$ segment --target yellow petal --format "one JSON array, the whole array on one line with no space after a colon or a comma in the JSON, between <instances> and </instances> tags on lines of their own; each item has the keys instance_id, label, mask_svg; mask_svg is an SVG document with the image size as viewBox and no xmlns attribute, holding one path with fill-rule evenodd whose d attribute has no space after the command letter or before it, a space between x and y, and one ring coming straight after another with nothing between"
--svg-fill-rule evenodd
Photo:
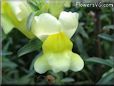
<instances>
[{"instance_id":1,"label":"yellow petal","mask_svg":"<svg viewBox=\"0 0 114 86\"><path fill-rule=\"evenodd\" d=\"M72 47L73 45L69 38L68 39L67 35L62 32L59 33L55 34L54 34L48 37L44 42L42 46L43 50L44 53L53 52L62 52L68 50L72 50Z\"/></svg>"}]
</instances>

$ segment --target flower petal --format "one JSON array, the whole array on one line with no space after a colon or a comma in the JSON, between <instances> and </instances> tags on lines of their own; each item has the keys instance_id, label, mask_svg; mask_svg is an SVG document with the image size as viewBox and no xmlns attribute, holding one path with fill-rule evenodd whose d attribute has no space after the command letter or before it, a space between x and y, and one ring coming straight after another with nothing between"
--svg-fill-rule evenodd
<instances>
[{"instance_id":1,"label":"flower petal","mask_svg":"<svg viewBox=\"0 0 114 86\"><path fill-rule=\"evenodd\" d=\"M60 32L61 28L61 26L58 20L53 16L48 13L44 13L40 15L35 17L33 21L32 27L32 31L39 39L43 40L49 35L54 34Z\"/></svg>"},{"instance_id":2,"label":"flower petal","mask_svg":"<svg viewBox=\"0 0 114 86\"><path fill-rule=\"evenodd\" d=\"M62 11L59 17L59 20L63 28L62 29L69 37L70 39L72 37L76 30L78 25L78 18L79 14L75 12L76 13L68 12L63 11L63 13Z\"/></svg>"},{"instance_id":3,"label":"flower petal","mask_svg":"<svg viewBox=\"0 0 114 86\"><path fill-rule=\"evenodd\" d=\"M34 66L35 71L41 74L46 72L46 71L50 69L50 67L48 63L45 55L44 55L40 57L37 57L39 58L35 61Z\"/></svg>"},{"instance_id":4,"label":"flower petal","mask_svg":"<svg viewBox=\"0 0 114 86\"><path fill-rule=\"evenodd\" d=\"M63 52L61 53L57 53L53 54L55 53L49 54L47 59L49 64L51 67L51 69L54 70L52 71L56 73L61 71L65 72L68 71L68 70L70 66L70 58L67 52Z\"/></svg>"},{"instance_id":5,"label":"flower petal","mask_svg":"<svg viewBox=\"0 0 114 86\"><path fill-rule=\"evenodd\" d=\"M70 68L71 70L76 72L77 71L83 70L81 69L84 67L84 63L81 57L77 54L71 52L71 63Z\"/></svg>"},{"instance_id":6,"label":"flower petal","mask_svg":"<svg viewBox=\"0 0 114 86\"><path fill-rule=\"evenodd\" d=\"M72 50L73 45L69 38L67 36L64 32L59 32L61 33L54 34L49 36L44 42L42 46L43 50L44 53L51 52L58 53L59 52L63 52L67 50Z\"/></svg>"},{"instance_id":7,"label":"flower petal","mask_svg":"<svg viewBox=\"0 0 114 86\"><path fill-rule=\"evenodd\" d=\"M27 18L27 17L30 13L31 11L32 13L32 10L29 5L28 5L26 0L21 1L19 0L15 1L9 1L10 6L11 6L14 13L18 20L18 21L22 21L23 19Z\"/></svg>"}]
</instances>

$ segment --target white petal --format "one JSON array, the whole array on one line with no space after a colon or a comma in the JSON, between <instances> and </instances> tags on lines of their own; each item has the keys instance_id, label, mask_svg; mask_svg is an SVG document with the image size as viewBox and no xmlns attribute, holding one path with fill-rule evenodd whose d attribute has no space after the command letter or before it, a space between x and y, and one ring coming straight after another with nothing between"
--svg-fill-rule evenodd
<instances>
[{"instance_id":1,"label":"white petal","mask_svg":"<svg viewBox=\"0 0 114 86\"><path fill-rule=\"evenodd\" d=\"M35 61L34 66L35 71L41 74L46 72L46 71L50 69L50 66L49 66L45 57L45 55L44 55L40 57L37 57L39 58Z\"/></svg>"},{"instance_id":2,"label":"white petal","mask_svg":"<svg viewBox=\"0 0 114 86\"><path fill-rule=\"evenodd\" d=\"M57 33L61 30L61 26L59 21L53 16L48 13L45 13L40 15L35 17L32 25L32 31L36 36L42 40L43 40L49 35Z\"/></svg>"},{"instance_id":3,"label":"white petal","mask_svg":"<svg viewBox=\"0 0 114 86\"><path fill-rule=\"evenodd\" d=\"M84 66L84 63L81 57L77 54L71 52L71 59L70 70L75 71L75 72L78 71L82 70Z\"/></svg>"},{"instance_id":4,"label":"white petal","mask_svg":"<svg viewBox=\"0 0 114 86\"><path fill-rule=\"evenodd\" d=\"M68 71L68 70L70 66L70 58L67 52L65 53L61 53L49 54L49 57L47 58L48 62L51 67L51 69L54 70L52 71L56 73L61 71L65 72Z\"/></svg>"},{"instance_id":5,"label":"white petal","mask_svg":"<svg viewBox=\"0 0 114 86\"><path fill-rule=\"evenodd\" d=\"M76 30L78 25L78 18L79 14L75 12L76 13L68 12L63 11L63 13L62 11L59 17L59 20L61 24L63 26L62 30L69 36L70 39L72 37Z\"/></svg>"}]
</instances>

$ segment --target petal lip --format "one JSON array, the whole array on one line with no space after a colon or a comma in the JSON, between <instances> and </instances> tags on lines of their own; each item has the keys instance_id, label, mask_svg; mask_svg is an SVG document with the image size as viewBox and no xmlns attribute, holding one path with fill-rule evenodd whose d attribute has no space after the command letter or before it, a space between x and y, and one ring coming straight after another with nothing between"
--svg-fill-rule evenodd
<instances>
[{"instance_id":1,"label":"petal lip","mask_svg":"<svg viewBox=\"0 0 114 86\"><path fill-rule=\"evenodd\" d=\"M74 71L75 72L82 70L84 66L84 62L80 56L78 54L71 52L70 56L71 54L71 61L70 70Z\"/></svg>"},{"instance_id":2,"label":"petal lip","mask_svg":"<svg viewBox=\"0 0 114 86\"><path fill-rule=\"evenodd\" d=\"M47 56L43 55L39 57L37 57L39 58L35 61L34 66L35 71L41 74L44 73L50 69L50 67L46 59L46 57Z\"/></svg>"},{"instance_id":3,"label":"petal lip","mask_svg":"<svg viewBox=\"0 0 114 86\"><path fill-rule=\"evenodd\" d=\"M66 52L56 53L47 53L41 56L36 60L34 64L34 68L36 72L42 74L49 70L51 70L55 73L62 72L60 71L64 72L67 72L69 70L73 70L71 71L77 72L83 69L84 65L84 63L80 56L79 55L74 53L71 51L64 51Z\"/></svg>"},{"instance_id":4,"label":"petal lip","mask_svg":"<svg viewBox=\"0 0 114 86\"><path fill-rule=\"evenodd\" d=\"M55 54L51 53L49 54L47 59L48 63L50 66L53 72L57 73L61 71L64 72L68 71L70 66L70 58L68 54L69 50L68 52L66 51L67 52L57 53Z\"/></svg>"}]
</instances>

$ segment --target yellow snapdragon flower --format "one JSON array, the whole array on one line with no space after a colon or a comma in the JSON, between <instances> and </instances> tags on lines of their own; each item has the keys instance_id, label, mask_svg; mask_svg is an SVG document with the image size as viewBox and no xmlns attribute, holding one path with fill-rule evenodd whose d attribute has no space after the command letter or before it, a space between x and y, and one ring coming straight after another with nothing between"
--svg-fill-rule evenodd
<instances>
[{"instance_id":1,"label":"yellow snapdragon flower","mask_svg":"<svg viewBox=\"0 0 114 86\"><path fill-rule=\"evenodd\" d=\"M34 66L35 71L41 74L47 72L45 71L51 70L56 73L61 71L65 72L69 70L76 71L74 72L79 71L83 68L84 64L83 60L81 58L78 54L72 52L72 49L73 45L69 38L67 36L64 32L59 32L61 33L57 33L49 36L48 37L44 42L42 46L43 51L43 55L42 55L35 61Z\"/></svg>"}]
</instances>

